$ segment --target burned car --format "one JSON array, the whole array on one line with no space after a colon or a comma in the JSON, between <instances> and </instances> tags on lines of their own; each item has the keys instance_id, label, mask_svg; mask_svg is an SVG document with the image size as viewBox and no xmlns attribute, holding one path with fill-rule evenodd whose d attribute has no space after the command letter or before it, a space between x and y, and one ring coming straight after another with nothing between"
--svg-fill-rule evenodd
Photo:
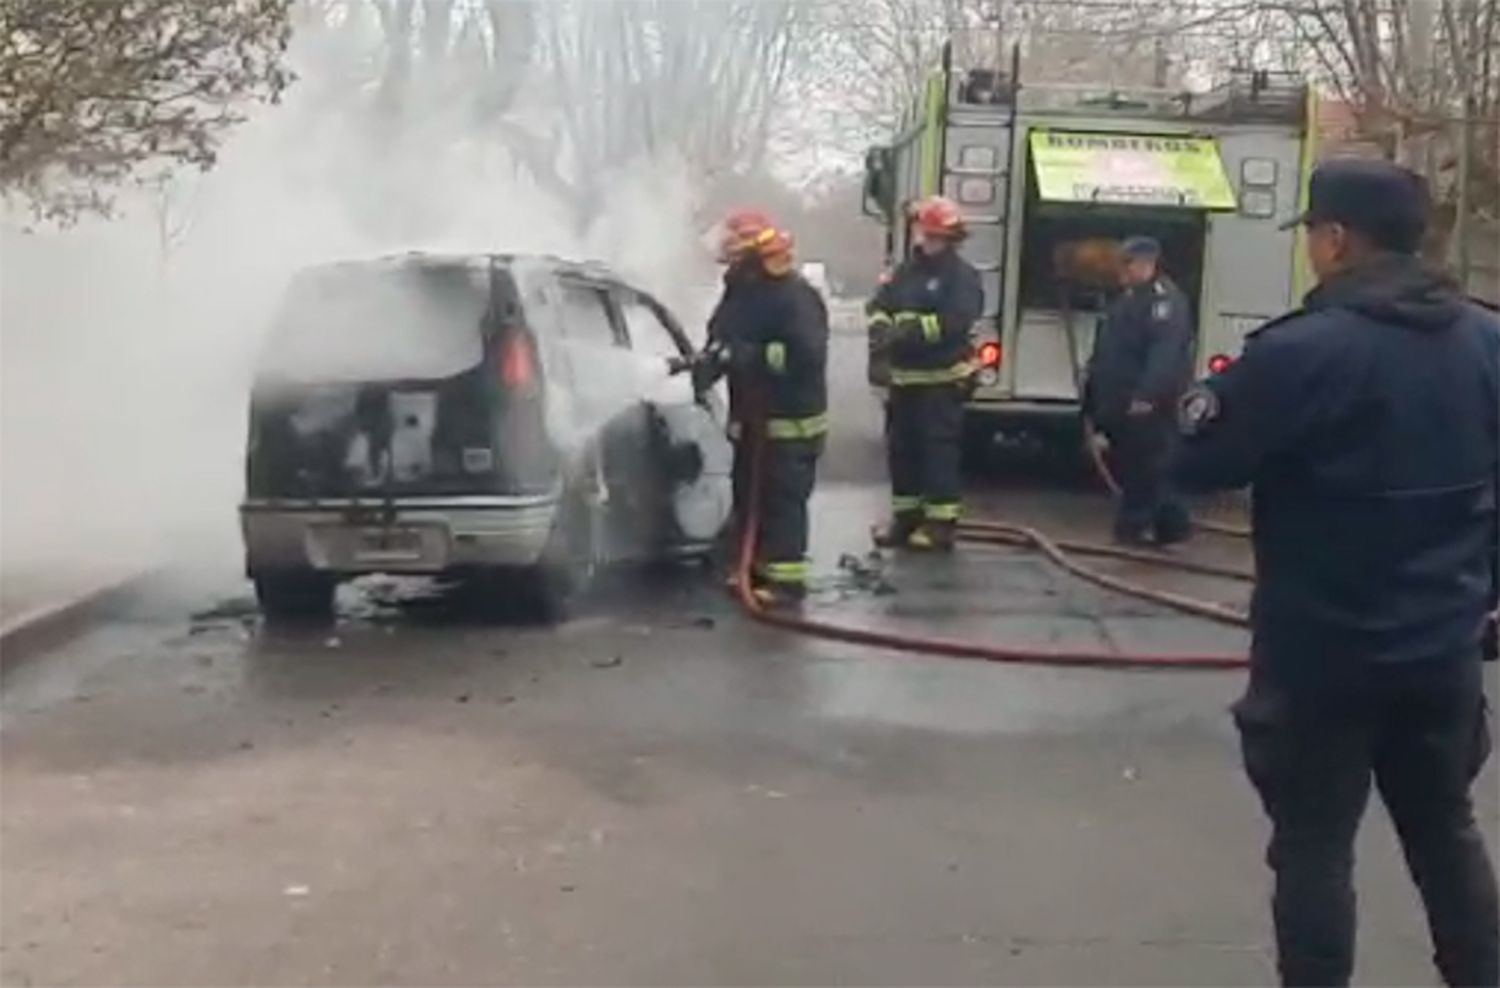
<instances>
[{"instance_id":1,"label":"burned car","mask_svg":"<svg viewBox=\"0 0 1500 988\"><path fill-rule=\"evenodd\" d=\"M410 254L312 267L293 278L268 334L253 383L241 522L248 570L263 610L272 618L328 614L338 581L371 573L461 576L508 594L525 595L554 616L607 564L697 555L710 551L730 512L730 455L717 396L695 393L688 375L671 375L668 362L693 353L687 336L663 305L599 267L539 257Z\"/></svg>"}]
</instances>

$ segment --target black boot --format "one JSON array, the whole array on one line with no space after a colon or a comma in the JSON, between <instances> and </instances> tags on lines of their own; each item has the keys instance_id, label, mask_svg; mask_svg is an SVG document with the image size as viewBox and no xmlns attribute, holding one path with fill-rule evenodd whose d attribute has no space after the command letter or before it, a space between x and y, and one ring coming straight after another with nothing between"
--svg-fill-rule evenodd
<instances>
[{"instance_id":1,"label":"black boot","mask_svg":"<svg viewBox=\"0 0 1500 988\"><path fill-rule=\"evenodd\" d=\"M1158 510L1153 526L1156 543L1161 546L1168 546L1185 542L1191 538L1193 531L1191 519L1185 507L1178 502L1168 502Z\"/></svg>"},{"instance_id":2,"label":"black boot","mask_svg":"<svg viewBox=\"0 0 1500 988\"><path fill-rule=\"evenodd\" d=\"M875 529L872 534L875 545L880 548L905 548L913 534L921 525L921 511L904 511L893 514L891 521L886 526Z\"/></svg>"},{"instance_id":3,"label":"black boot","mask_svg":"<svg viewBox=\"0 0 1500 988\"><path fill-rule=\"evenodd\" d=\"M1146 526L1138 526L1116 523L1112 533L1114 543L1123 547L1134 548L1147 548L1154 547L1157 543L1153 540L1151 530Z\"/></svg>"}]
</instances>

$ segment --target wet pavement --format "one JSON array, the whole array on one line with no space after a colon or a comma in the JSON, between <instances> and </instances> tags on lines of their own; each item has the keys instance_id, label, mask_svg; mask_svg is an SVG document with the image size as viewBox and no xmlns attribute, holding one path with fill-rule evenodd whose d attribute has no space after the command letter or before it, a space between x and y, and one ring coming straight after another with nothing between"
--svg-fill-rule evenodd
<instances>
[{"instance_id":1,"label":"wet pavement","mask_svg":"<svg viewBox=\"0 0 1500 988\"><path fill-rule=\"evenodd\" d=\"M371 580L343 594L340 621L330 628L275 632L261 626L230 558L219 567L165 575L79 640L7 676L0 706L0 982L7 984L773 983L780 984L1262 984L1271 982L1260 822L1224 711L1241 684L1238 674L1063 670L935 660L799 638L747 623L701 572L620 573L562 627L532 627L418 583ZM869 560L864 532L883 504L875 409L855 380L860 366L846 339L834 389L841 397L816 508L816 614L938 635L1053 646L1198 650L1242 647L1241 633L1092 588L1017 550L977 548L952 559ZM1433 983L1419 914L1383 814L1372 812L1361 846L1361 984ZM1001 455L975 479L974 505L1079 538L1107 531L1107 504L1069 468ZM1112 570L1239 604L1242 586L1117 566ZM1209 539L1186 550L1197 558L1243 562L1243 545ZM1484 825L1493 839L1499 818L1493 769L1480 785Z\"/></svg>"}]
</instances>

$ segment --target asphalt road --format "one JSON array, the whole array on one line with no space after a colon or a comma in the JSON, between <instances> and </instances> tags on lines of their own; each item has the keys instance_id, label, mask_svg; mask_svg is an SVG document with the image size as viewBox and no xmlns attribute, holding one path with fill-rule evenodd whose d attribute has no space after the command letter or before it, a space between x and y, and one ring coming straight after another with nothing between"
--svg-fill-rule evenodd
<instances>
[{"instance_id":1,"label":"asphalt road","mask_svg":"<svg viewBox=\"0 0 1500 988\"><path fill-rule=\"evenodd\" d=\"M1237 674L1070 671L924 659L799 639L747 624L701 574L619 574L576 619L554 630L487 620L459 601L388 582L351 591L332 630L273 634L255 621L233 560L156 585L78 641L6 677L0 769L0 982L7 984L1269 984L1262 819L1239 769L1225 709L1241 685ZM876 409L860 385L858 339L841 337L835 351L835 425L816 505L819 614L925 632L1058 646L1240 648L1239 634L1081 585L1024 553L974 549L954 560L891 564L878 575L839 567L842 553L860 555L884 501ZM1434 984L1420 916L1383 813L1372 812L1361 843L1361 984ZM970 501L980 509L1095 538L1107 531L1107 505L1070 465L1007 452L979 472ZM1236 602L1240 587L1178 576L1161 584ZM1497 833L1497 781L1491 768L1479 792L1486 832ZM1187 551L1204 558L1239 559L1244 547L1206 539Z\"/></svg>"}]
</instances>

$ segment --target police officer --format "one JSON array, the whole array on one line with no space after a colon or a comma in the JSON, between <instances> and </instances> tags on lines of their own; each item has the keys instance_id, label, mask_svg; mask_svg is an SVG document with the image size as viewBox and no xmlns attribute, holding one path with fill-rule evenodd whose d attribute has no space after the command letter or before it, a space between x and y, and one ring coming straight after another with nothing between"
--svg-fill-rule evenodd
<instances>
[{"instance_id":1,"label":"police officer","mask_svg":"<svg viewBox=\"0 0 1500 988\"><path fill-rule=\"evenodd\" d=\"M1247 340L1241 360L1185 395L1178 417L1186 438L1174 471L1184 487L1204 491L1252 486L1258 581L1253 609L1252 667L1248 689L1234 709L1246 768L1273 827L1268 858L1276 879L1273 905L1281 978L1289 985L1343 985L1350 979L1355 939L1353 843L1373 781L1395 825L1427 912L1439 972L1449 985L1496 985L1500 958L1495 875L1473 815L1469 788L1490 748L1480 666L1487 616L1497 602L1497 492L1500 451L1500 324L1414 256L1429 216L1426 187L1417 175L1387 162L1350 160L1325 163L1313 174L1304 225L1307 253L1319 282L1299 309L1262 327Z\"/></svg>"},{"instance_id":2,"label":"police officer","mask_svg":"<svg viewBox=\"0 0 1500 988\"><path fill-rule=\"evenodd\" d=\"M878 546L923 549L951 549L960 510L960 458L963 407L974 368L970 332L982 309L983 293L976 270L960 257L955 247L966 237L965 219L955 203L938 195L918 201L911 212L917 248L879 290L869 307L870 331L889 364L889 392L886 426L888 461L892 487L892 516L888 525L874 533Z\"/></svg>"},{"instance_id":3,"label":"police officer","mask_svg":"<svg viewBox=\"0 0 1500 988\"><path fill-rule=\"evenodd\" d=\"M792 605L804 598L807 584L808 502L828 425L826 401L827 310L820 294L794 270L792 237L759 212L734 213L726 222L721 258L727 265L724 296L710 321L708 357L694 372L701 389L727 368L730 377L733 433L736 438L735 482L737 515L743 525L752 463L759 465L760 520L755 593L765 606Z\"/></svg>"},{"instance_id":4,"label":"police officer","mask_svg":"<svg viewBox=\"0 0 1500 988\"><path fill-rule=\"evenodd\" d=\"M1191 382L1193 353L1192 312L1185 295L1160 268L1161 245L1153 238L1138 235L1123 241L1120 279L1124 290L1107 308L1087 368L1084 410L1109 440L1121 490L1114 527L1114 539L1125 544L1169 544L1184 541L1192 534L1188 512L1169 484L1168 464L1175 441L1175 411L1179 398Z\"/></svg>"}]
</instances>

